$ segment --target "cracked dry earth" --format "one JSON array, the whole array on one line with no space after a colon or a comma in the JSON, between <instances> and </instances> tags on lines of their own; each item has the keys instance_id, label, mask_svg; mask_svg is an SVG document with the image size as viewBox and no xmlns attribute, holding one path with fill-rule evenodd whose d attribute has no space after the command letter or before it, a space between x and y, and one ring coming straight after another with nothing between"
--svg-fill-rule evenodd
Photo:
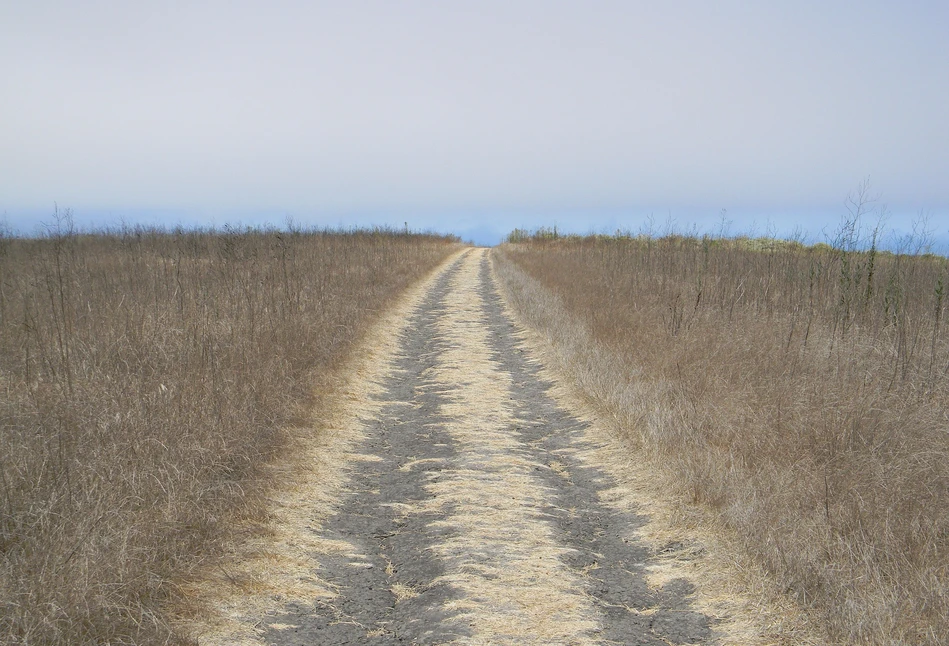
<instances>
[{"instance_id":1,"label":"cracked dry earth","mask_svg":"<svg viewBox=\"0 0 949 646\"><path fill-rule=\"evenodd\" d=\"M302 541L310 562L297 562L310 586L309 594L271 594L269 606L233 611L255 626L250 642L282 645L349 644L714 644L713 621L692 606L693 587L684 578L668 578L659 586L646 575L657 554L634 536L645 519L617 501L617 482L597 463L595 442L586 435L586 425L555 401L537 363L521 342L499 294L486 250L470 250L433 277L405 311L402 325L380 367L369 403L360 410L361 429L339 459L345 465L329 512L299 521L310 537Z\"/></svg>"}]
</instances>

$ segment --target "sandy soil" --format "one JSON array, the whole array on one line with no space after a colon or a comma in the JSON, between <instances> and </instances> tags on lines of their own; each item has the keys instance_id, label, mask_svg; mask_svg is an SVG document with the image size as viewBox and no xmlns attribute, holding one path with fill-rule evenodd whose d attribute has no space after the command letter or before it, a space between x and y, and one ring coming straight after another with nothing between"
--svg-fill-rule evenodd
<instances>
[{"instance_id":1,"label":"sandy soil","mask_svg":"<svg viewBox=\"0 0 949 646\"><path fill-rule=\"evenodd\" d=\"M249 544L227 573L228 584L207 591L221 615L200 643L295 644L684 644L732 642L722 630L723 620L708 613L688 575L688 561L702 555L675 542L661 547L642 537L647 520L608 464L610 447L561 397L506 311L491 272L486 250L469 250L416 289L385 320L354 365L354 381L343 389L342 405L331 428L320 430L295 467L297 485L274 502L273 531ZM671 552L680 567L668 566Z\"/></svg>"}]
</instances>

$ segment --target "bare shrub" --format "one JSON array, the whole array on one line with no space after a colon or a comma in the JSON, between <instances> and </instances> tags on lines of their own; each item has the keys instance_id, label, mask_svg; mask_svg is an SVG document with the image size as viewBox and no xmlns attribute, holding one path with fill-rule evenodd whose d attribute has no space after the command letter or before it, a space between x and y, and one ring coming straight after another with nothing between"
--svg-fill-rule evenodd
<instances>
[{"instance_id":1,"label":"bare shrub","mask_svg":"<svg viewBox=\"0 0 949 646\"><path fill-rule=\"evenodd\" d=\"M846 643L942 644L949 633L949 350L949 335L944 322L949 260L931 255L887 253L873 245L805 245L775 240L729 240L668 235L661 238L622 236L552 240L549 235L503 246L495 257L509 297L524 317L564 348L564 364L584 390L617 420L633 450L655 462L681 497L713 508L782 589L824 617L830 638Z\"/></svg>"},{"instance_id":2,"label":"bare shrub","mask_svg":"<svg viewBox=\"0 0 949 646\"><path fill-rule=\"evenodd\" d=\"M320 388L377 311L456 247L444 238L384 232L160 231L137 229L90 235L74 232L67 213L61 215L44 239L0 239L0 628L0 642L29 644L172 643L187 641L169 625L166 609L181 599L175 584L213 559L234 535L235 519L262 515L268 480L266 466L285 452L305 411L320 404Z\"/></svg>"}]
</instances>

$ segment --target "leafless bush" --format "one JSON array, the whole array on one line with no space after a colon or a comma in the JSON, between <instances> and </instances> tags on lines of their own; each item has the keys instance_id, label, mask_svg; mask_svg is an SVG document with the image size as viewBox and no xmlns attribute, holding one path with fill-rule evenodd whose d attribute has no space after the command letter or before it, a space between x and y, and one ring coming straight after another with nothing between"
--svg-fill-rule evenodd
<instances>
[{"instance_id":1,"label":"leafless bush","mask_svg":"<svg viewBox=\"0 0 949 646\"><path fill-rule=\"evenodd\" d=\"M831 638L847 643L942 644L949 633L949 382L949 335L944 322L949 260L922 253L890 253L879 250L874 233L861 244L824 244L811 246L775 240L729 240L668 235L662 238L622 236L553 240L548 236L504 246L497 256L507 291L524 316L573 353L564 362L584 389L618 421L633 448L656 462L681 496L715 509L782 589L824 616Z\"/></svg>"},{"instance_id":2,"label":"leafless bush","mask_svg":"<svg viewBox=\"0 0 949 646\"><path fill-rule=\"evenodd\" d=\"M234 535L235 519L263 515L268 463L283 455L309 407L320 406L320 388L378 310L455 248L444 238L383 232L178 231L169 233L138 229L91 235L74 232L67 212L59 216L44 239L0 239L0 619L0 642L28 644L175 643L183 640L169 624L166 608L181 600L175 584L209 562Z\"/></svg>"}]
</instances>

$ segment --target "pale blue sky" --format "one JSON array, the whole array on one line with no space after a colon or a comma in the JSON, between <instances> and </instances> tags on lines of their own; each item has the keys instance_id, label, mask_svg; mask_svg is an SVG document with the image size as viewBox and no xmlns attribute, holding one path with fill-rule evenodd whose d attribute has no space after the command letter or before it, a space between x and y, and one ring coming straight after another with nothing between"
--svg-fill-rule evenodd
<instances>
[{"instance_id":1,"label":"pale blue sky","mask_svg":"<svg viewBox=\"0 0 949 646\"><path fill-rule=\"evenodd\" d=\"M160 3L0 1L0 218L27 232L58 207L69 208L82 225L142 222L157 224L282 223L288 215L303 224L387 224L455 231L487 241L514 227L550 224L578 232L641 228L644 218L712 231L726 208L734 230L789 230L798 222L814 234L837 223L846 194L867 176L889 206L891 227L903 230L923 210L937 236L949 237L949 5L943 1L634 2L541 0Z\"/></svg>"}]
</instances>

